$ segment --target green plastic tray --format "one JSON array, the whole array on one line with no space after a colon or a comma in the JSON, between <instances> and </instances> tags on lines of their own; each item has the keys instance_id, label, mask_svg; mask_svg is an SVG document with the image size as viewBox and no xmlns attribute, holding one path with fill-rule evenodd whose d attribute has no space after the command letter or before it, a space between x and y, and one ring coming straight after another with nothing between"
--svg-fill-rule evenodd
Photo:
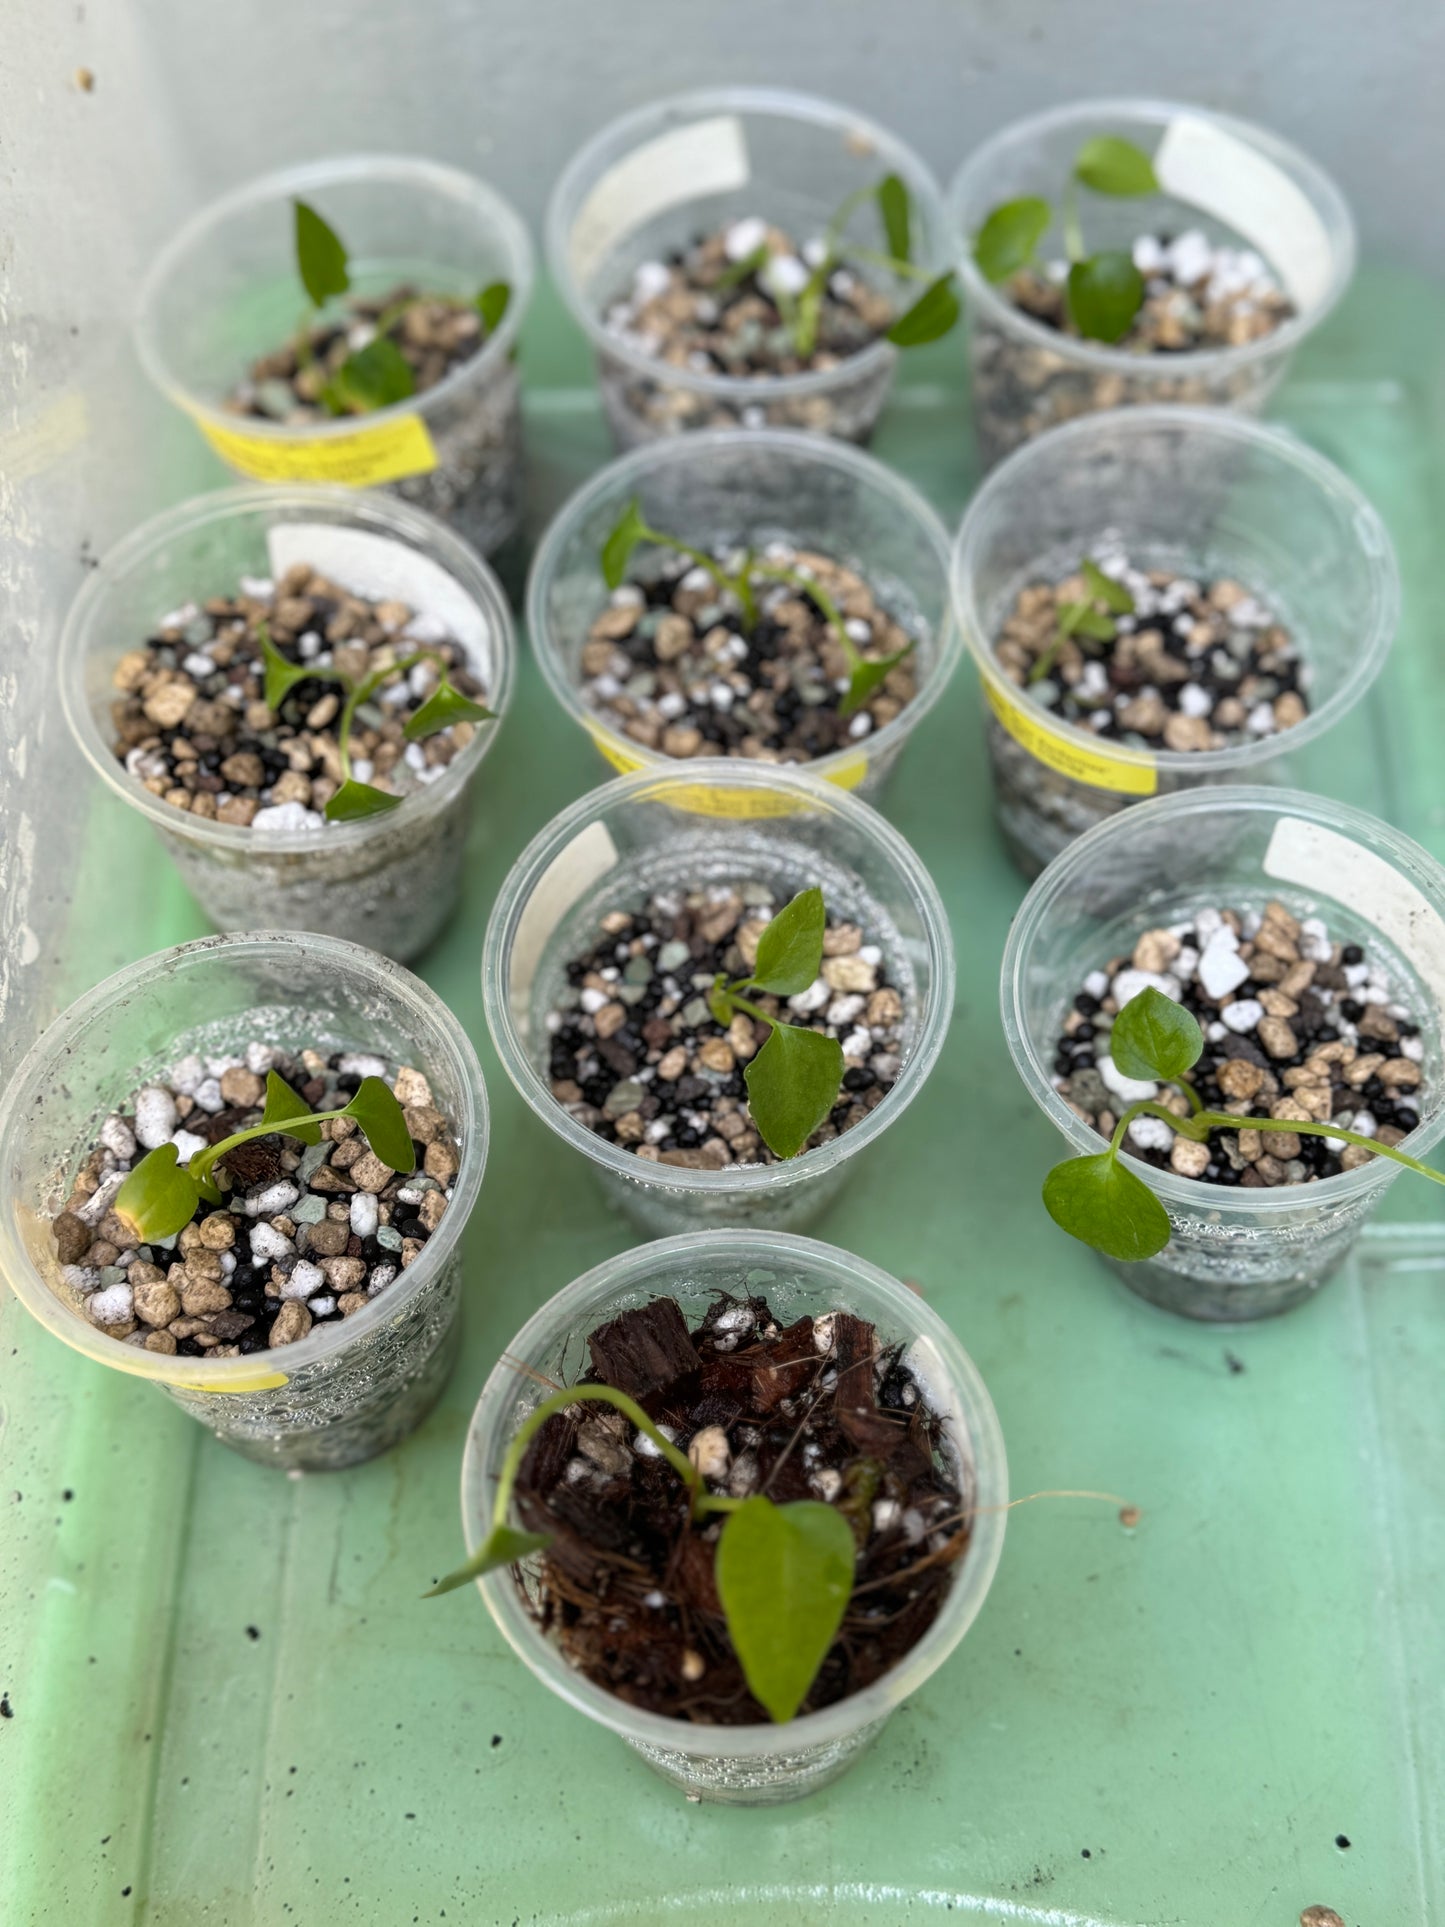
<instances>
[{"instance_id":1,"label":"green plastic tray","mask_svg":"<svg viewBox=\"0 0 1445 1927\"><path fill-rule=\"evenodd\" d=\"M402 1449L350 1473L287 1479L233 1457L147 1387L84 1363L0 1303L1 1598L0 1921L250 1927L347 1923L903 1922L934 1913L1065 1927L1293 1927L1306 1904L1330 1904L1351 1927L1413 1927L1445 1916L1442 1401L1445 1366L1445 1225L1420 1186L1397 1185L1353 1262L1316 1302L1271 1325L1228 1331L1190 1326L1134 1300L1044 1219L1036 1186L1059 1146L1011 1073L997 1019L998 955L1023 888L994 838L974 679L966 669L917 735L887 805L933 871L953 914L960 989L950 1040L929 1086L818 1232L916 1281L959 1330L992 1388L1008 1443L1014 1489L1107 1487L1144 1508L1132 1534L1106 1505L1045 1500L1015 1512L993 1594L960 1650L840 1784L796 1808L742 1811L686 1805L615 1739L553 1700L513 1659L471 1592L422 1604L420 1590L459 1556L458 1465L471 1404L495 1356L540 1300L630 1239L500 1075L482 1026L477 959L489 903L523 840L603 771L525 662L514 712L480 779L464 911L423 969L477 1038L496 1118L491 1163L472 1226L465 1354L441 1407ZM1391 664L1364 708L1304 760L1303 779L1387 816L1445 858L1445 672L1438 660L1445 477L1438 446L1445 294L1416 280L1373 272L1303 357L1276 413L1354 474L1387 515L1406 576L1406 622ZM67 952L54 968L56 1008L120 961L204 930L143 826L99 794ZM546 302L527 329L535 522L608 453L579 344ZM957 344L943 343L912 363L875 444L955 519L973 481ZM220 479L179 427L165 426L179 492Z\"/></svg>"}]
</instances>

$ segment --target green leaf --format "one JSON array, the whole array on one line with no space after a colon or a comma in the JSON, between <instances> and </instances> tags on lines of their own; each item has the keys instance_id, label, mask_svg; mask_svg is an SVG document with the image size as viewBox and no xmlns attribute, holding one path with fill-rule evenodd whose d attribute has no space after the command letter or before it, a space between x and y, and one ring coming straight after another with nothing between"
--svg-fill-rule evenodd
<instances>
[{"instance_id":1,"label":"green leaf","mask_svg":"<svg viewBox=\"0 0 1445 1927\"><path fill-rule=\"evenodd\" d=\"M1082 560L1082 573L1094 598L1104 603L1105 607L1117 614L1133 613L1135 606L1134 599L1127 587L1103 572L1093 560L1087 557Z\"/></svg>"},{"instance_id":2,"label":"green leaf","mask_svg":"<svg viewBox=\"0 0 1445 1927\"><path fill-rule=\"evenodd\" d=\"M1069 312L1083 336L1111 343L1119 340L1129 331L1146 293L1143 278L1128 252L1107 250L1071 265L1067 284Z\"/></svg>"},{"instance_id":3,"label":"green leaf","mask_svg":"<svg viewBox=\"0 0 1445 1927\"><path fill-rule=\"evenodd\" d=\"M780 1506L760 1495L747 1500L728 1516L718 1543L714 1570L730 1638L750 1689L775 1722L790 1720L801 1706L838 1631L852 1591L855 1565L854 1537L846 1519L829 1505L806 1500Z\"/></svg>"},{"instance_id":4,"label":"green leaf","mask_svg":"<svg viewBox=\"0 0 1445 1927\"><path fill-rule=\"evenodd\" d=\"M987 280L993 283L1005 281L1032 261L1038 244L1049 227L1052 216L1049 204L1038 197L1024 197L999 205L989 214L974 241L974 260Z\"/></svg>"},{"instance_id":5,"label":"green leaf","mask_svg":"<svg viewBox=\"0 0 1445 1927\"><path fill-rule=\"evenodd\" d=\"M1141 196L1161 191L1151 158L1133 143L1118 136L1102 135L1086 141L1080 149L1075 161L1074 172L1077 179L1092 191L1113 196Z\"/></svg>"},{"instance_id":6,"label":"green leaf","mask_svg":"<svg viewBox=\"0 0 1445 1927\"><path fill-rule=\"evenodd\" d=\"M859 659L851 671L849 686L839 706L839 716L845 719L854 714L886 679L889 673L911 653L914 646L912 641L904 648L882 659Z\"/></svg>"},{"instance_id":7,"label":"green leaf","mask_svg":"<svg viewBox=\"0 0 1445 1927\"><path fill-rule=\"evenodd\" d=\"M720 977L709 988L706 995L709 1010L714 1019L721 1027L726 1028L731 1024L736 1011L723 981Z\"/></svg>"},{"instance_id":8,"label":"green leaf","mask_svg":"<svg viewBox=\"0 0 1445 1927\"><path fill-rule=\"evenodd\" d=\"M487 285L476 295L474 305L483 325L484 331L487 336L493 333L506 313L511 301L511 287L504 281L497 281Z\"/></svg>"},{"instance_id":9,"label":"green leaf","mask_svg":"<svg viewBox=\"0 0 1445 1927\"><path fill-rule=\"evenodd\" d=\"M759 271L765 266L770 256L768 245L764 241L746 255L731 264L720 274L712 285L713 291L720 292L728 291Z\"/></svg>"},{"instance_id":10,"label":"green leaf","mask_svg":"<svg viewBox=\"0 0 1445 1927\"><path fill-rule=\"evenodd\" d=\"M821 966L826 919L823 892L815 886L799 893L771 919L760 935L750 983L759 989L779 997L799 995L816 981Z\"/></svg>"},{"instance_id":11,"label":"green leaf","mask_svg":"<svg viewBox=\"0 0 1445 1927\"><path fill-rule=\"evenodd\" d=\"M346 292L350 286L347 251L333 229L311 206L299 200L293 200L295 248L298 272L312 305L320 309L331 296Z\"/></svg>"},{"instance_id":12,"label":"green leaf","mask_svg":"<svg viewBox=\"0 0 1445 1927\"><path fill-rule=\"evenodd\" d=\"M492 711L462 694L444 677L437 687L406 724L403 733L407 741L420 741L458 722L467 721L478 723L497 719Z\"/></svg>"},{"instance_id":13,"label":"green leaf","mask_svg":"<svg viewBox=\"0 0 1445 1927\"><path fill-rule=\"evenodd\" d=\"M343 1114L354 1118L375 1155L394 1172L408 1175L415 1170L415 1152L402 1107L391 1088L380 1077L368 1076L363 1079L357 1091L345 1108Z\"/></svg>"},{"instance_id":14,"label":"green leaf","mask_svg":"<svg viewBox=\"0 0 1445 1927\"><path fill-rule=\"evenodd\" d=\"M261 1123L277 1129L284 1127L287 1135L304 1144L310 1145L320 1142L320 1125L298 1121L312 1118L311 1108L279 1074L272 1070L267 1072L265 1102Z\"/></svg>"},{"instance_id":15,"label":"green leaf","mask_svg":"<svg viewBox=\"0 0 1445 1927\"><path fill-rule=\"evenodd\" d=\"M632 554L639 542L647 539L648 531L637 498L633 498L602 546L600 558L605 584L613 591L623 583Z\"/></svg>"},{"instance_id":16,"label":"green leaf","mask_svg":"<svg viewBox=\"0 0 1445 1927\"><path fill-rule=\"evenodd\" d=\"M889 174L879 184L875 192L884 229L888 254L895 261L911 264L911 203L907 186L897 174Z\"/></svg>"},{"instance_id":17,"label":"green leaf","mask_svg":"<svg viewBox=\"0 0 1445 1927\"><path fill-rule=\"evenodd\" d=\"M326 804L324 814L328 820L339 822L360 820L398 808L403 801L401 797L349 777L336 791Z\"/></svg>"},{"instance_id":18,"label":"green leaf","mask_svg":"<svg viewBox=\"0 0 1445 1927\"><path fill-rule=\"evenodd\" d=\"M271 640L267 626L263 622L257 629L264 668L264 699L268 708L278 714L283 701L293 687L317 673L309 665L293 663L280 653Z\"/></svg>"},{"instance_id":19,"label":"green leaf","mask_svg":"<svg viewBox=\"0 0 1445 1927\"><path fill-rule=\"evenodd\" d=\"M1066 633L1082 635L1098 641L1108 641L1117 638L1117 628L1112 618L1087 604L1066 605L1070 611L1078 612Z\"/></svg>"},{"instance_id":20,"label":"green leaf","mask_svg":"<svg viewBox=\"0 0 1445 1927\"><path fill-rule=\"evenodd\" d=\"M1146 986L1120 1010L1110 1033L1109 1051L1116 1068L1128 1078L1169 1082L1185 1075L1197 1062L1203 1051L1203 1036L1196 1018L1185 1008L1153 986Z\"/></svg>"},{"instance_id":21,"label":"green leaf","mask_svg":"<svg viewBox=\"0 0 1445 1927\"><path fill-rule=\"evenodd\" d=\"M336 371L330 385L342 402L355 411L366 412L394 405L415 394L415 373L399 347L389 336L379 335L363 347L350 354Z\"/></svg>"},{"instance_id":22,"label":"green leaf","mask_svg":"<svg viewBox=\"0 0 1445 1927\"><path fill-rule=\"evenodd\" d=\"M552 1542L550 1536L520 1531L504 1524L494 1527L468 1561L422 1595L426 1598L437 1597L461 1587L481 1575L514 1563L532 1552L543 1549Z\"/></svg>"},{"instance_id":23,"label":"green leaf","mask_svg":"<svg viewBox=\"0 0 1445 1927\"><path fill-rule=\"evenodd\" d=\"M953 271L949 270L928 285L915 303L898 318L887 331L887 339L900 348L921 345L944 336L956 323L961 312L960 302L953 285Z\"/></svg>"},{"instance_id":24,"label":"green leaf","mask_svg":"<svg viewBox=\"0 0 1445 1927\"><path fill-rule=\"evenodd\" d=\"M1051 1218L1063 1230L1107 1256L1126 1262L1137 1262L1157 1254L1169 1243L1171 1228L1166 1210L1146 1184L1121 1164L1111 1148L1099 1154L1076 1157L1060 1163L1048 1173L1043 1186L1043 1200Z\"/></svg>"},{"instance_id":25,"label":"green leaf","mask_svg":"<svg viewBox=\"0 0 1445 1927\"><path fill-rule=\"evenodd\" d=\"M761 1049L744 1069L751 1113L760 1135L778 1157L789 1158L801 1151L815 1130L826 1120L837 1098L845 1067L840 1041L816 1030L777 1023Z\"/></svg>"},{"instance_id":26,"label":"green leaf","mask_svg":"<svg viewBox=\"0 0 1445 1927\"><path fill-rule=\"evenodd\" d=\"M198 1186L187 1169L179 1165L177 1146L168 1142L148 1152L127 1175L116 1194L113 1207L142 1243L178 1234L193 1217L199 1200Z\"/></svg>"}]
</instances>

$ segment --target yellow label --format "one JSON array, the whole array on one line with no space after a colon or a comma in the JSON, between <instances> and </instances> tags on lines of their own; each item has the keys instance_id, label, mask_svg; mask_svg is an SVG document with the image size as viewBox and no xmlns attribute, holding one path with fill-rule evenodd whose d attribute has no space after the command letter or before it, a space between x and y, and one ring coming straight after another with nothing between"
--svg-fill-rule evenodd
<instances>
[{"instance_id":1,"label":"yellow label","mask_svg":"<svg viewBox=\"0 0 1445 1927\"><path fill-rule=\"evenodd\" d=\"M430 471L437 466L437 455L427 425L419 415L410 414L344 434L305 440L274 439L200 419L203 434L222 459L245 476L266 482L329 482L355 487L367 487Z\"/></svg>"},{"instance_id":2,"label":"yellow label","mask_svg":"<svg viewBox=\"0 0 1445 1927\"><path fill-rule=\"evenodd\" d=\"M991 677L984 677L984 691L994 714L1007 733L1042 764L1085 786L1136 796L1153 795L1157 788L1157 771L1153 762L1128 759L1103 749L1094 750L1047 726L1032 706L1007 694Z\"/></svg>"},{"instance_id":3,"label":"yellow label","mask_svg":"<svg viewBox=\"0 0 1445 1927\"><path fill-rule=\"evenodd\" d=\"M220 1395L242 1394L277 1388L288 1383L286 1374L274 1371L258 1371L243 1378L234 1378L223 1384L205 1380L167 1380L162 1382L187 1390Z\"/></svg>"},{"instance_id":4,"label":"yellow label","mask_svg":"<svg viewBox=\"0 0 1445 1927\"><path fill-rule=\"evenodd\" d=\"M701 814L739 818L760 818L792 814L793 804L773 791L727 787L723 778L715 784L688 786L673 790L669 798L677 807ZM625 774L649 766L644 759L623 748L616 739L598 730L589 730L599 750L612 767ZM859 754L823 773L827 780L846 790L856 789L867 777L869 765L866 757ZM774 766L790 769L807 769L809 765Z\"/></svg>"}]
</instances>

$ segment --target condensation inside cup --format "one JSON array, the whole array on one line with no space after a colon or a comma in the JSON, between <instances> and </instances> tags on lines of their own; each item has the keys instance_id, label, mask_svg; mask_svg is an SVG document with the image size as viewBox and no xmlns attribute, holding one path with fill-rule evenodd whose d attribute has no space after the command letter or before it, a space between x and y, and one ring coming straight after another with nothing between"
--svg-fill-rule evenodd
<instances>
[{"instance_id":1,"label":"condensation inside cup","mask_svg":"<svg viewBox=\"0 0 1445 1927\"><path fill-rule=\"evenodd\" d=\"M636 913L659 891L678 892L751 882L773 886L779 908L796 891L818 884L824 893L830 919L857 922L870 942L880 945L890 980L905 1002L904 1070L923 1021L922 947L905 939L891 913L856 873L780 827L767 833L742 818L729 818L725 830L682 809L659 811L654 843L620 852L599 822L581 831L540 878L514 932L508 989L514 1025L541 1081L549 1084L549 1040L543 1021L567 982L566 965L595 947L602 917L616 908ZM657 1234L726 1225L796 1230L811 1222L845 1179L845 1164L808 1170L816 1151L768 1168L775 1181L755 1191L730 1181L725 1170L704 1190L681 1190L667 1184L666 1168L608 1146L625 1167L595 1166L609 1194L643 1227ZM713 777L719 789L698 794L727 798L725 778Z\"/></svg>"},{"instance_id":2,"label":"condensation inside cup","mask_svg":"<svg viewBox=\"0 0 1445 1927\"><path fill-rule=\"evenodd\" d=\"M620 1289L585 1315L574 1332L557 1335L525 1361L544 1378L556 1384L575 1382L588 1365L586 1334L619 1313L648 1303L664 1290L677 1299L690 1328L700 1323L721 1288L763 1296L780 1324L834 1310L853 1310L877 1326L883 1344L906 1343L905 1358L931 1408L945 1420L941 1447L947 1466L958 1481L963 1507L975 1503L977 1488L972 1447L942 1361L927 1338L915 1338L879 1317L872 1301L851 1301L847 1285L762 1267L739 1268L732 1278L714 1261L699 1272ZM804 1797L841 1775L880 1732L892 1708L850 1732L811 1746L788 1745L788 1725L777 1727L777 1746L762 1752L710 1755L687 1749L688 1723L675 1721L681 1743L675 1749L624 1733L622 1737L659 1773L684 1790L712 1802L751 1805L770 1804ZM546 1387L519 1372L515 1402L498 1429L497 1444L508 1439L545 1394ZM512 1580L529 1609L537 1601L539 1561L534 1557L513 1570ZM485 1526L476 1520L478 1538Z\"/></svg>"},{"instance_id":3,"label":"condensation inside cup","mask_svg":"<svg viewBox=\"0 0 1445 1927\"><path fill-rule=\"evenodd\" d=\"M1189 1208L1166 1199L1173 1233L1166 1249L1147 1262L1114 1266L1132 1289L1168 1309L1206 1320L1250 1319L1289 1308L1318 1290L1343 1260L1380 1195L1376 1189L1339 1197L1326 1180L1254 1194L1198 1182L1189 1186ZM1202 908L1259 911L1273 898L1299 919L1320 917L1333 943L1358 943L1389 975L1391 999L1408 1006L1424 1047L1419 1105L1422 1124L1438 1114L1445 1102L1440 989L1432 986L1433 966L1423 953L1385 937L1367 912L1321 892L1304 890L1257 867L1245 881L1137 893L1128 880L1128 852L1120 849L1118 881L1099 880L1089 892L1089 922L1066 916L1067 937L1043 938L1024 968L1023 1001L1027 1035L1041 1066L1051 1067L1057 1036L1086 975L1115 956L1129 954L1144 930L1192 919ZM1238 827L1201 813L1178 825L1180 870L1203 871L1228 860ZM1253 1196L1290 1200L1285 1209L1251 1210ZM1386 1182L1397 1175L1380 1160Z\"/></svg>"}]
</instances>

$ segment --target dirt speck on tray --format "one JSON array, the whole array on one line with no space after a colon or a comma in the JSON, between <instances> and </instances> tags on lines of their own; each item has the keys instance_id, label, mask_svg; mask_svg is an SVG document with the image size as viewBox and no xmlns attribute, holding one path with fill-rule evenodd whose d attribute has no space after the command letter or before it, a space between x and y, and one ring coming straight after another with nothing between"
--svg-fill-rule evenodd
<instances>
[{"instance_id":1,"label":"dirt speck on tray","mask_svg":"<svg viewBox=\"0 0 1445 1927\"><path fill-rule=\"evenodd\" d=\"M586 1128L653 1161L705 1170L777 1161L752 1124L744 1068L767 1040L767 1027L740 1013L726 1030L712 1017L705 994L719 971L736 980L752 968L762 930L793 893L745 882L657 894L638 913L615 911L606 917L595 948L568 964L568 986L546 1018L551 1095ZM856 925L835 918L827 925L821 974L812 986L784 1003L757 992L757 1006L791 1024L809 1025L841 1040L845 1066L842 1088L830 1117L808 1142L812 1148L859 1124L887 1094L900 1074L906 1029L903 995L888 979L881 949Z\"/></svg>"},{"instance_id":2,"label":"dirt speck on tray","mask_svg":"<svg viewBox=\"0 0 1445 1927\"><path fill-rule=\"evenodd\" d=\"M50 1230L63 1275L93 1323L114 1338L156 1353L225 1358L284 1346L305 1337L316 1326L353 1316L416 1259L446 1213L458 1164L457 1146L423 1072L364 1053L302 1050L295 1056L258 1040L232 1056L185 1056L106 1120ZM181 1161L260 1121L270 1071L280 1075L313 1112L345 1107L366 1076L386 1077L401 1104L417 1158L414 1174L396 1173L374 1156L352 1117L323 1122L315 1146L276 1133L236 1145L214 1169L223 1204L200 1203L193 1219L175 1237L142 1244L112 1206L125 1175L146 1152L174 1143Z\"/></svg>"},{"instance_id":3,"label":"dirt speck on tray","mask_svg":"<svg viewBox=\"0 0 1445 1927\"><path fill-rule=\"evenodd\" d=\"M701 1470L712 1491L741 1499L763 1492L776 1503L818 1499L837 1506L853 1529L859 1558L852 1600L801 1711L817 1710L864 1689L902 1659L934 1620L969 1540L969 1523L955 1470L942 1449L942 1426L900 1347L882 1346L872 1325L844 1310L780 1325L764 1299L721 1296L691 1332L676 1300L665 1297L619 1315L590 1334L591 1380L628 1391ZM533 1607L572 1665L631 1705L700 1724L733 1725L765 1721L729 1641L713 1572L719 1525L691 1526L678 1475L618 1412L591 1402L554 1415L534 1439L517 1479L517 1505L526 1528L551 1535Z\"/></svg>"},{"instance_id":4,"label":"dirt speck on tray","mask_svg":"<svg viewBox=\"0 0 1445 1927\"><path fill-rule=\"evenodd\" d=\"M776 763L803 763L859 743L895 718L917 693L918 673L913 652L905 656L854 714L840 714L850 681L843 646L821 607L798 585L750 575L759 617L748 634L736 596L722 591L706 570L684 557L664 555L649 571L623 584L594 623L581 657L584 697L616 729L638 743L679 759L723 754ZM837 607L854 646L865 659L881 659L909 649L918 638L883 606L860 572L825 555L776 541L759 549L758 562L811 577ZM720 547L716 558L729 568L742 558Z\"/></svg>"}]
</instances>

